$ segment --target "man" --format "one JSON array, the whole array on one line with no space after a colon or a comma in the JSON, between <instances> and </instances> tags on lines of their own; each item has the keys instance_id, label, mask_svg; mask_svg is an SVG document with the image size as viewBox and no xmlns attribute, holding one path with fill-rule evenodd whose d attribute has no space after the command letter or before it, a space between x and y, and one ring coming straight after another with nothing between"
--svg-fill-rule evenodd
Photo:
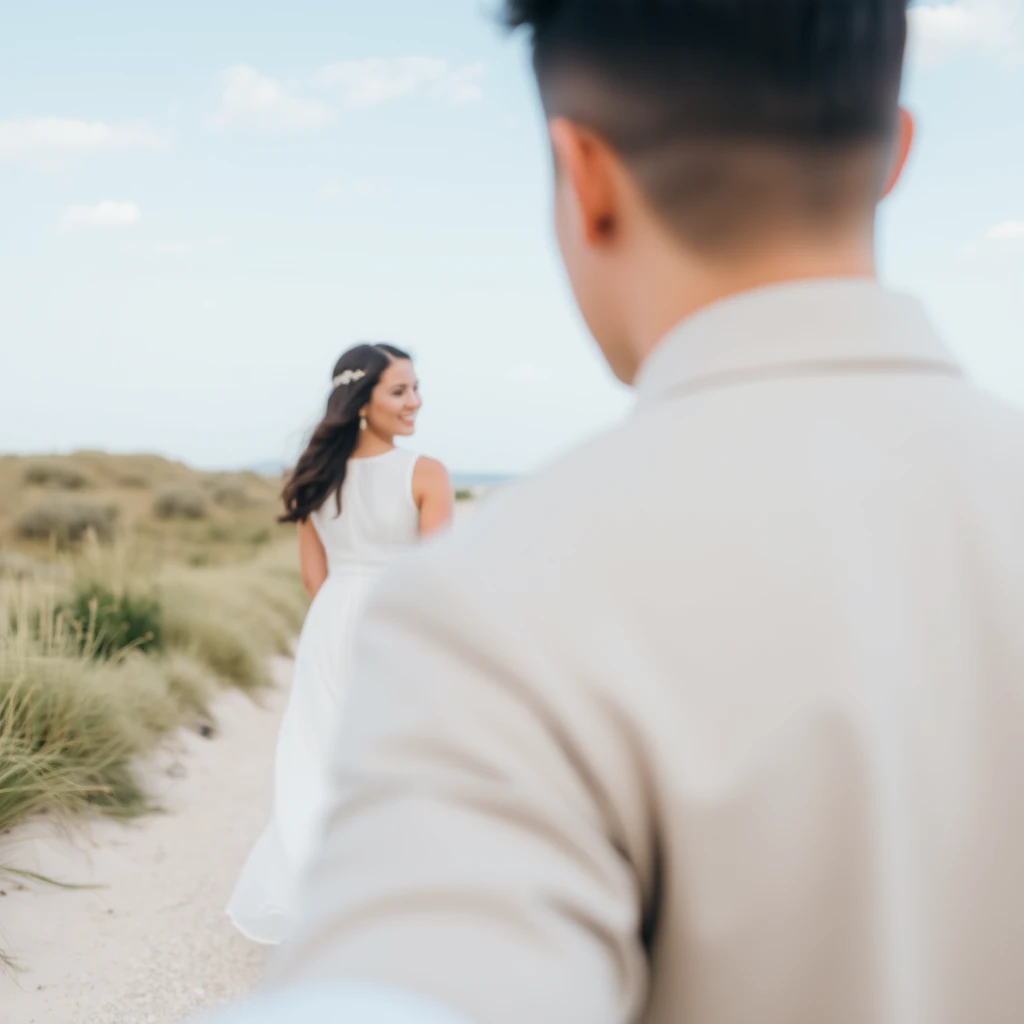
<instances>
[{"instance_id":1,"label":"man","mask_svg":"<svg viewBox=\"0 0 1024 1024\"><path fill-rule=\"evenodd\" d=\"M579 306L615 374L638 389L638 411L627 424L485 506L459 534L414 556L376 593L362 631L359 676L339 745L335 808L298 937L271 973L295 1019L510 1024L997 1024L1024 1021L1024 888L1018 880L1024 860L1024 488L1024 421L966 381L917 305L875 283L874 208L904 166L913 126L897 106L907 23L904 0L510 0L509 23L529 28L556 163L557 233ZM288 985L326 983L320 1010L299 1011Z\"/></svg>"}]
</instances>

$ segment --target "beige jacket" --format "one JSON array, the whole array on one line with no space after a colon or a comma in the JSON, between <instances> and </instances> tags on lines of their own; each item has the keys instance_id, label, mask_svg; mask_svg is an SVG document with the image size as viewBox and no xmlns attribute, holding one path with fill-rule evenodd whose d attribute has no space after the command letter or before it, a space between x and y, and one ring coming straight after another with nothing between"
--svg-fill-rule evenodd
<instances>
[{"instance_id":1,"label":"beige jacket","mask_svg":"<svg viewBox=\"0 0 1024 1024\"><path fill-rule=\"evenodd\" d=\"M485 1024L1021 1024L1024 1010L1024 419L966 381L915 303L868 282L832 281L766 289L720 304L683 323L647 362L632 420L539 476L488 502L457 534L410 557L378 590L360 634L357 676L340 738L335 807L322 859L309 883L301 937L283 952L272 974L276 981L359 978L419 991Z\"/></svg>"}]
</instances>

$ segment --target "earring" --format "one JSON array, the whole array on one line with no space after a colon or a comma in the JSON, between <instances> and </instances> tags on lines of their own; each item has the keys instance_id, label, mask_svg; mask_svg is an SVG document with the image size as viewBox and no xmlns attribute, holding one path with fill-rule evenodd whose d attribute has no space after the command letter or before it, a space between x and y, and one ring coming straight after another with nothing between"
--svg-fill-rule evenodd
<instances>
[{"instance_id":1,"label":"earring","mask_svg":"<svg viewBox=\"0 0 1024 1024\"><path fill-rule=\"evenodd\" d=\"M359 422L360 430L366 431L367 427L367 420L365 416L361 415Z\"/></svg>"}]
</instances>

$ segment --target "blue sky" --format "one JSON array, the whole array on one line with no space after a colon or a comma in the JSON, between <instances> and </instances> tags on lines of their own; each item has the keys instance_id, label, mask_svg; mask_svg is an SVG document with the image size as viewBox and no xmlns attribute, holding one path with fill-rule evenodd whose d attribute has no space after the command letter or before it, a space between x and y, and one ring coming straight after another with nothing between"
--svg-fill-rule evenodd
<instances>
[{"instance_id":1,"label":"blue sky","mask_svg":"<svg viewBox=\"0 0 1024 1024\"><path fill-rule=\"evenodd\" d=\"M549 221L549 157L522 41L507 40L488 16L489 0L201 0L155 5L129 0L38 0L31 4L0 0L0 451L62 451L85 447L159 452L209 467L290 458L321 409L332 364L341 350L359 339L389 340L415 351L427 401L416 446L460 470L527 471L627 412L630 396L610 379L578 319L556 259ZM919 117L920 143L903 185L882 214L882 269L888 282L921 295L956 351L982 383L1024 406L1024 0L960 0L916 9L907 101Z\"/></svg>"}]
</instances>

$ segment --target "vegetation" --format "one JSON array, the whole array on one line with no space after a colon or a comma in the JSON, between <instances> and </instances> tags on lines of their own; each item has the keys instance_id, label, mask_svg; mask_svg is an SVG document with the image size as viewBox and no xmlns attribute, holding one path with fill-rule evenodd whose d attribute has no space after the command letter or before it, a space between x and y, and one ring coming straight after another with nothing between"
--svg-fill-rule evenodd
<instances>
[{"instance_id":1,"label":"vegetation","mask_svg":"<svg viewBox=\"0 0 1024 1024\"><path fill-rule=\"evenodd\" d=\"M215 504L225 509L240 510L249 507L252 502L250 495L245 487L233 482L226 482L215 488L212 493L212 498Z\"/></svg>"},{"instance_id":2,"label":"vegetation","mask_svg":"<svg viewBox=\"0 0 1024 1024\"><path fill-rule=\"evenodd\" d=\"M243 565L202 570L166 568L151 578L121 578L117 567L107 564L78 568L64 587L24 585L7 592L0 620L0 779L0 832L40 807L66 811L97 806L111 814L130 816L147 808L134 759L150 750L170 731L208 715L210 699L219 685L234 685L253 692L269 682L266 665L269 654L285 650L301 623L305 602L294 572L286 571L283 550Z\"/></svg>"},{"instance_id":3,"label":"vegetation","mask_svg":"<svg viewBox=\"0 0 1024 1024\"><path fill-rule=\"evenodd\" d=\"M89 482L91 503L63 503L34 494L41 475L16 458L0 458L0 835L42 810L67 818L95 811L126 818L151 809L139 769L141 761L169 734L183 726L210 730L212 702L218 688L229 684L255 694L268 683L268 655L287 651L300 626L306 607L290 531L275 524L277 484L258 477L212 478L164 460L88 453L65 460ZM199 495L208 519L161 517L147 490L161 495ZM44 530L39 508L110 509L109 517L51 516ZM224 502L216 497L227 486L245 492Z\"/></svg>"},{"instance_id":4,"label":"vegetation","mask_svg":"<svg viewBox=\"0 0 1024 1024\"><path fill-rule=\"evenodd\" d=\"M25 470L25 482L31 486L47 487L59 490L78 490L89 486L89 478L80 470L73 465L65 462L31 462Z\"/></svg>"},{"instance_id":5,"label":"vegetation","mask_svg":"<svg viewBox=\"0 0 1024 1024\"><path fill-rule=\"evenodd\" d=\"M108 660L131 649L152 653L160 650L163 646L162 609L158 599L148 594L134 594L123 589L117 594L105 583L93 580L80 582L73 588L69 599L56 607L56 615L59 620L66 622L81 640L79 646L83 653L87 652L101 660Z\"/></svg>"},{"instance_id":6,"label":"vegetation","mask_svg":"<svg viewBox=\"0 0 1024 1024\"><path fill-rule=\"evenodd\" d=\"M122 488L129 489L140 489L145 490L150 487L150 482L145 476L138 473L129 472L120 476L117 480L117 485Z\"/></svg>"},{"instance_id":7,"label":"vegetation","mask_svg":"<svg viewBox=\"0 0 1024 1024\"><path fill-rule=\"evenodd\" d=\"M0 456L0 553L23 555L44 563L53 561L55 548L73 556L94 532L105 545L130 541L133 554L146 562L215 565L229 564L250 559L260 550L289 535L275 527L280 481L250 473L200 473L184 465L154 456L116 456L101 452L82 452L71 456L34 459ZM73 492L29 481L30 472L43 466L50 481L60 474L87 479L87 489ZM204 516L194 519L182 511L199 497L204 503ZM85 507L82 514L71 514L75 507Z\"/></svg>"},{"instance_id":8,"label":"vegetation","mask_svg":"<svg viewBox=\"0 0 1024 1024\"><path fill-rule=\"evenodd\" d=\"M50 499L37 504L22 514L18 521L18 535L25 540L37 540L57 543L59 547L67 547L80 542L91 532L101 541L108 542L113 539L117 520L117 506L80 501L70 502L63 499Z\"/></svg>"},{"instance_id":9,"label":"vegetation","mask_svg":"<svg viewBox=\"0 0 1024 1024\"><path fill-rule=\"evenodd\" d=\"M204 519L207 515L207 502L205 496L199 491L177 487L165 489L158 497L154 507L155 515L160 519L182 519L193 520Z\"/></svg>"},{"instance_id":10,"label":"vegetation","mask_svg":"<svg viewBox=\"0 0 1024 1024\"><path fill-rule=\"evenodd\" d=\"M17 552L0 550L0 581L7 580L22 580L38 578L45 574L45 567L35 559Z\"/></svg>"}]
</instances>

